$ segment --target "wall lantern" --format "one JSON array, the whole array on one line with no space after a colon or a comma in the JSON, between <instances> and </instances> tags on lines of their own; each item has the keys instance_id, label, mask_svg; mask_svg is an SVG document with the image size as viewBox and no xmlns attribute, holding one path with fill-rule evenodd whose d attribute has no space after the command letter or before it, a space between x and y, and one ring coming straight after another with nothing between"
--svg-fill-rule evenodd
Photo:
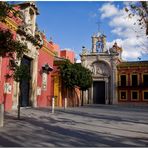
<instances>
[{"instance_id":1,"label":"wall lantern","mask_svg":"<svg viewBox=\"0 0 148 148\"><path fill-rule=\"evenodd\" d=\"M42 71L45 73L49 74L49 72L50 72L54 69L48 65L48 63L44 64L42 67Z\"/></svg>"}]
</instances>

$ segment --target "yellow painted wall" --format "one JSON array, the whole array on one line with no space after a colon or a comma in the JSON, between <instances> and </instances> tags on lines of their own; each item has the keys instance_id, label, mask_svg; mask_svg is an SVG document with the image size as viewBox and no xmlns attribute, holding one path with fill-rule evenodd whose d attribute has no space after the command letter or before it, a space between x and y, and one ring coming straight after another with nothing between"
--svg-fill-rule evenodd
<instances>
[{"instance_id":1,"label":"yellow painted wall","mask_svg":"<svg viewBox=\"0 0 148 148\"><path fill-rule=\"evenodd\" d=\"M59 76L54 76L54 96L58 96L55 98L55 105L61 107L62 105L62 101L61 97L62 99L61 94L61 85Z\"/></svg>"}]
</instances>

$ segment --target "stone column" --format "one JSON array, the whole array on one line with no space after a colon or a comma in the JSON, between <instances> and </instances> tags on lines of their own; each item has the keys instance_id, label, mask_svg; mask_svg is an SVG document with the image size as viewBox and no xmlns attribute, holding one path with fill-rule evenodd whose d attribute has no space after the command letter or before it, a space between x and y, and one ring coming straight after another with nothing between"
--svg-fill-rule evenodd
<instances>
[{"instance_id":1,"label":"stone column","mask_svg":"<svg viewBox=\"0 0 148 148\"><path fill-rule=\"evenodd\" d=\"M93 83L92 86L90 90L91 90L91 93L90 104L93 104Z\"/></svg>"},{"instance_id":2,"label":"stone column","mask_svg":"<svg viewBox=\"0 0 148 148\"><path fill-rule=\"evenodd\" d=\"M12 103L13 101L12 108L13 109L17 109L18 104L19 92L20 91L19 88L19 83L15 81L13 83L13 98L11 99L13 99Z\"/></svg>"},{"instance_id":3,"label":"stone column","mask_svg":"<svg viewBox=\"0 0 148 148\"><path fill-rule=\"evenodd\" d=\"M102 52L106 52L106 36L104 35L103 34L102 39L103 47Z\"/></svg>"},{"instance_id":4,"label":"stone column","mask_svg":"<svg viewBox=\"0 0 148 148\"><path fill-rule=\"evenodd\" d=\"M0 127L3 127L4 125L4 104L0 104Z\"/></svg>"},{"instance_id":5,"label":"stone column","mask_svg":"<svg viewBox=\"0 0 148 148\"><path fill-rule=\"evenodd\" d=\"M31 73L32 78L32 82L31 86L32 86L31 96L30 96L32 104L33 107L37 107L37 82L38 68L38 57L39 56L35 55L35 57L32 62L32 75ZM33 53L36 54L37 54L38 53Z\"/></svg>"},{"instance_id":6,"label":"stone column","mask_svg":"<svg viewBox=\"0 0 148 148\"><path fill-rule=\"evenodd\" d=\"M111 61L113 62L112 73L112 100L113 98L112 102L113 104L117 104L118 103L117 96L117 70L116 66L115 61Z\"/></svg>"},{"instance_id":7,"label":"stone column","mask_svg":"<svg viewBox=\"0 0 148 148\"><path fill-rule=\"evenodd\" d=\"M86 103L90 104L91 102L91 97L92 99L91 94L91 88L89 88L88 93L88 102Z\"/></svg>"},{"instance_id":8,"label":"stone column","mask_svg":"<svg viewBox=\"0 0 148 148\"><path fill-rule=\"evenodd\" d=\"M92 36L92 52L95 53L96 53L96 37L94 36Z\"/></svg>"},{"instance_id":9,"label":"stone column","mask_svg":"<svg viewBox=\"0 0 148 148\"><path fill-rule=\"evenodd\" d=\"M108 89L109 91L108 86L109 88L108 83L108 78L105 82L105 95L106 93L105 100L105 104L108 104L109 102L109 95L108 97L109 92Z\"/></svg>"},{"instance_id":10,"label":"stone column","mask_svg":"<svg viewBox=\"0 0 148 148\"><path fill-rule=\"evenodd\" d=\"M88 94L88 90L87 90L85 91L84 92L84 104L87 104L88 100L88 96L89 98Z\"/></svg>"}]
</instances>

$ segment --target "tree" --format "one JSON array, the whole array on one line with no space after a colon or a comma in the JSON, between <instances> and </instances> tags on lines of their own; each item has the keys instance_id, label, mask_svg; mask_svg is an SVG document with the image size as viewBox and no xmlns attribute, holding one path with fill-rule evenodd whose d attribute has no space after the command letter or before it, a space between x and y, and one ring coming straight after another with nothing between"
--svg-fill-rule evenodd
<instances>
[{"instance_id":1,"label":"tree","mask_svg":"<svg viewBox=\"0 0 148 148\"><path fill-rule=\"evenodd\" d=\"M92 83L92 72L88 69L84 67L80 64L75 63L74 65L73 65L76 72L76 77L75 75L76 80L74 81L78 84L76 84L80 89L82 92L82 100L81 105L82 107L84 103L83 92L87 90L87 89L91 87Z\"/></svg>"},{"instance_id":2,"label":"tree","mask_svg":"<svg viewBox=\"0 0 148 148\"><path fill-rule=\"evenodd\" d=\"M82 92L82 101L81 105L83 105L83 91L84 91L91 87L92 81L92 74L90 70L84 67L80 64L75 63L75 64L70 63L70 62L71 61L67 60L63 62L64 63L59 66L59 67L61 74L61 78L63 82L67 89L68 88L75 88L76 86L79 87Z\"/></svg>"},{"instance_id":3,"label":"tree","mask_svg":"<svg viewBox=\"0 0 148 148\"><path fill-rule=\"evenodd\" d=\"M137 15L138 16L140 17L138 19L136 20L138 21L133 24L138 24L141 28L141 29L145 28L146 32L145 30L145 34L148 38L148 2L146 1L138 1L140 2L132 3L130 6L130 8L125 8L125 10L128 14L129 18L131 18Z\"/></svg>"},{"instance_id":4,"label":"tree","mask_svg":"<svg viewBox=\"0 0 148 148\"><path fill-rule=\"evenodd\" d=\"M75 84L75 80L71 77L73 76L73 72L72 65L69 60L64 60L66 61L62 61L64 62L59 66L61 78L62 80L62 82L66 88L66 97L68 97L68 88L74 88Z\"/></svg>"}]
</instances>

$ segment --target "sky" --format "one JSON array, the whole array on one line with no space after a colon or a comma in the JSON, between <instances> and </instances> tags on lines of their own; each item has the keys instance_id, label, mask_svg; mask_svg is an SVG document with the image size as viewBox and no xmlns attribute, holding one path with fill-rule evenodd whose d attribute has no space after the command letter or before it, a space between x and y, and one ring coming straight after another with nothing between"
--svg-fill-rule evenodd
<instances>
[{"instance_id":1,"label":"sky","mask_svg":"<svg viewBox=\"0 0 148 148\"><path fill-rule=\"evenodd\" d=\"M123 50L122 56L124 60L138 60L138 56L143 60L148 60L148 51L146 54L146 50L148 47L148 39L145 37L143 32L138 25L133 25L137 17L129 20L128 15L124 10L124 8L129 6L129 2L125 2L121 1L117 2L107 1L104 2L100 1L76 1L74 2L70 1L62 2L52 1L54 2L48 1L37 1L36 3L38 7L40 15L37 17L37 21L39 29L44 32L48 40L49 40L51 36L53 41L60 46L61 50L65 49L74 51L77 59L80 59L79 55L82 50L82 46L85 46L91 52L91 36L99 31L107 36L107 48L109 49L115 42L124 49Z\"/></svg>"}]
</instances>

